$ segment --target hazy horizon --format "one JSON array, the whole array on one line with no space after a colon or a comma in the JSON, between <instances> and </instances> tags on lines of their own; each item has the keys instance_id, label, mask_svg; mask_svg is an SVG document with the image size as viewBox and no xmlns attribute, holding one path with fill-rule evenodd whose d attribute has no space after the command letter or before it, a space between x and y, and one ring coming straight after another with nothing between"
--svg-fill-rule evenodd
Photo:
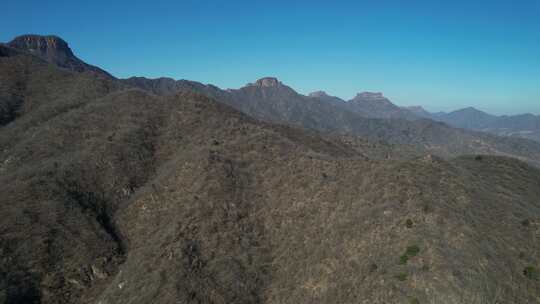
<instances>
[{"instance_id":1,"label":"hazy horizon","mask_svg":"<svg viewBox=\"0 0 540 304\"><path fill-rule=\"evenodd\" d=\"M6 28L0 34L0 41L7 42L16 36L29 33L58 35L67 41L78 57L121 78L136 76L188 79L213 84L222 88L238 88L261 77L274 76L304 95L320 89L346 100L363 91L381 92L396 104L402 106L421 105L431 112L456 110L470 106L495 115L529 113L540 114L540 17L540 2L521 0L519 4L500 1L477 1L470 3L463 1L441 4L425 1L408 1L406 7L396 1L335 2L331 4L315 1L257 3L245 1L156 1L149 3L120 1L116 2L69 3L28 1L4 4Z\"/></svg>"}]
</instances>

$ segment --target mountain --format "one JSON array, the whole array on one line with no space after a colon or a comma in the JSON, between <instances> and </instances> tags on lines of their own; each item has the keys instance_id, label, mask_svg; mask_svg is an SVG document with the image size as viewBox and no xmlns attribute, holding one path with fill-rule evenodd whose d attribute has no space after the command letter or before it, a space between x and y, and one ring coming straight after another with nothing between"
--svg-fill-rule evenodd
<instances>
[{"instance_id":1,"label":"mountain","mask_svg":"<svg viewBox=\"0 0 540 304\"><path fill-rule=\"evenodd\" d=\"M325 91L315 91L313 92L308 94L309 97L316 98L333 99L338 100L342 102L343 102L343 100L337 97L328 95Z\"/></svg>"},{"instance_id":2,"label":"mountain","mask_svg":"<svg viewBox=\"0 0 540 304\"><path fill-rule=\"evenodd\" d=\"M119 80L125 85L142 89L157 95L173 95L178 92L184 90L193 90L212 95L222 95L227 93L222 93L218 87L211 85L205 85L194 81L184 80L176 80L164 77L155 79L150 79L143 77L131 77L131 78Z\"/></svg>"},{"instance_id":3,"label":"mountain","mask_svg":"<svg viewBox=\"0 0 540 304\"><path fill-rule=\"evenodd\" d=\"M364 93L359 93L352 99L346 103L346 108L351 111L366 117L374 118L395 119L399 119L416 120L418 117L406 109L401 108L393 104L388 98L384 97L382 93L362 92Z\"/></svg>"},{"instance_id":4,"label":"mountain","mask_svg":"<svg viewBox=\"0 0 540 304\"><path fill-rule=\"evenodd\" d=\"M417 116L423 118L431 119L432 117L432 115L437 115L431 113L426 110L421 106L410 106L408 107L404 107L404 109L405 109Z\"/></svg>"},{"instance_id":5,"label":"mountain","mask_svg":"<svg viewBox=\"0 0 540 304\"><path fill-rule=\"evenodd\" d=\"M262 122L194 90L183 90L163 97L141 89L127 89L121 82L92 74L60 69L33 55L0 49L1 105L21 103L17 115L0 127L0 253L0 303L359 303L534 303L540 297L537 232L540 216L540 170L512 158L480 155L445 160L428 153L408 158L376 157L383 145L388 151L402 147L370 142L358 145L354 140ZM229 94L250 96L271 110L284 105L265 105L286 97L305 102L309 97L302 97L275 79L261 80ZM449 133L454 129L438 124Z\"/></svg>"},{"instance_id":6,"label":"mountain","mask_svg":"<svg viewBox=\"0 0 540 304\"><path fill-rule=\"evenodd\" d=\"M400 119L413 120L420 118L426 118L444 122L452 126L486 132L501 136L517 137L540 141L540 117L532 115L523 115L496 117L472 108L468 108L448 113L431 114L422 109L414 108L401 108L396 106L380 93L360 93L347 103L336 97L329 96L322 91L309 97L329 103L368 118ZM64 40L56 36L23 35L2 46L2 52L10 52L21 51L30 53L58 66L72 71L93 73L111 79L115 79L112 75L97 67L88 64L77 58ZM211 85L205 85L187 80L175 80L170 78L148 79L141 77L133 77L128 79L120 80L124 85L141 88L158 95L169 95L187 88L192 88L223 101L228 101L228 104L234 104L229 93Z\"/></svg>"},{"instance_id":7,"label":"mountain","mask_svg":"<svg viewBox=\"0 0 540 304\"><path fill-rule=\"evenodd\" d=\"M470 129L484 129L496 120L496 117L476 109L472 107L469 107L441 115L437 116L436 120L442 121L456 127Z\"/></svg>"},{"instance_id":8,"label":"mountain","mask_svg":"<svg viewBox=\"0 0 540 304\"><path fill-rule=\"evenodd\" d=\"M319 93L314 96L303 96L274 77L265 77L238 89L222 90L214 86L183 80L174 81L175 89L193 90L211 97L255 118L272 123L285 124L328 133L357 136L374 141L382 141L390 144L405 145L444 157L453 157L465 154L491 154L515 157L540 166L540 144L516 138L499 137L481 132L453 128L443 123L417 117L410 111L401 109L393 104L380 94L365 93L357 95L356 101L345 102L338 98ZM167 95L175 91L162 88L157 84L163 80L143 79L136 82L132 79L122 80L124 84L135 86L142 89L153 88L149 91L159 95ZM393 119L372 118L368 116L378 116L377 108L398 109L394 116L410 115L411 120L397 118ZM365 109L374 108L373 113L359 113L361 106ZM374 104L381 105L371 107Z\"/></svg>"},{"instance_id":9,"label":"mountain","mask_svg":"<svg viewBox=\"0 0 540 304\"><path fill-rule=\"evenodd\" d=\"M307 96L301 95L275 78L270 77L261 79L240 89L219 90L216 86L191 84L189 88L210 96L251 116L268 122L293 125L301 127L325 132L354 135L373 140L380 140L393 144L412 145L439 155L446 157L470 153L496 154L517 157L524 160L530 159L530 155L538 153L540 147L535 143L515 139L494 137L486 134L451 128L443 124L416 117L409 111L401 111L381 94L361 93L355 100L347 102L321 92ZM380 108L386 108L380 112L392 113L396 108L395 117L408 117L412 120L369 118L379 116L375 110L367 114L359 114L359 104L367 110L371 105L375 104Z\"/></svg>"},{"instance_id":10,"label":"mountain","mask_svg":"<svg viewBox=\"0 0 540 304\"><path fill-rule=\"evenodd\" d=\"M397 107L380 93L361 93L348 103L328 96L303 96L274 77L262 78L239 89L223 90L215 86L187 80L175 80L168 78L149 79L141 77L135 77L127 79L116 79L107 73L99 73L100 69L81 62L77 58L62 39L54 36L25 35L15 39L2 47L7 52L21 52L34 55L67 70L88 73L109 79L117 87L136 87L160 96L170 96L180 91L191 90L203 94L243 112L253 117L267 122L294 126L334 134L349 136L359 136L367 140L384 142L402 147L406 150L428 151L442 157L455 157L463 154L476 153L501 155L515 157L536 165L540 164L540 145L516 138L503 138L480 133L451 128L446 125L425 119L419 119L412 112ZM0 121L5 124L19 115L32 104L20 98L20 92L9 92L10 98L0 108ZM45 51L36 52L34 45L40 45Z\"/></svg>"},{"instance_id":11,"label":"mountain","mask_svg":"<svg viewBox=\"0 0 540 304\"><path fill-rule=\"evenodd\" d=\"M455 127L476 130L486 132L500 136L524 138L533 140L540 141L540 116L536 116L531 114L511 115L497 116L486 113L471 107L447 113L442 112L426 115L426 117L437 121L441 121Z\"/></svg>"},{"instance_id":12,"label":"mountain","mask_svg":"<svg viewBox=\"0 0 540 304\"><path fill-rule=\"evenodd\" d=\"M416 120L423 117L418 115L409 109L399 107L392 103L388 98L384 97L382 93L363 92L358 94L352 99L348 101L345 101L337 97L330 96L323 91L316 91L308 95L309 97L318 99L334 105L339 106L349 111L359 114L364 117L370 118L399 119Z\"/></svg>"},{"instance_id":13,"label":"mountain","mask_svg":"<svg viewBox=\"0 0 540 304\"><path fill-rule=\"evenodd\" d=\"M500 116L492 123L492 127L505 128L516 130L540 130L540 116L531 114L525 114L509 116L508 115Z\"/></svg>"},{"instance_id":14,"label":"mountain","mask_svg":"<svg viewBox=\"0 0 540 304\"><path fill-rule=\"evenodd\" d=\"M499 116L487 129L489 132L503 136L508 136L524 138L540 141L540 116L531 114L520 114L522 115L504 116Z\"/></svg>"},{"instance_id":15,"label":"mountain","mask_svg":"<svg viewBox=\"0 0 540 304\"><path fill-rule=\"evenodd\" d=\"M113 78L110 74L99 68L88 64L76 57L68 45L69 44L59 37L55 36L27 35L22 35L7 43L7 46L19 50L26 51L62 68L78 72L84 72L88 71L109 78Z\"/></svg>"},{"instance_id":16,"label":"mountain","mask_svg":"<svg viewBox=\"0 0 540 304\"><path fill-rule=\"evenodd\" d=\"M336 107L335 105L316 98L310 98L300 94L274 77L266 77L249 84L239 89L231 89L227 90L228 96L212 96L217 99L253 117L270 122L284 124L290 124L311 129L320 130L333 130L336 126L340 125L340 121L346 123L355 116Z\"/></svg>"},{"instance_id":17,"label":"mountain","mask_svg":"<svg viewBox=\"0 0 540 304\"><path fill-rule=\"evenodd\" d=\"M312 98L317 99L326 103L332 104L332 105L341 107L345 107L346 101L338 97L332 96L323 91L316 91L309 94L308 93L308 97Z\"/></svg>"}]
</instances>

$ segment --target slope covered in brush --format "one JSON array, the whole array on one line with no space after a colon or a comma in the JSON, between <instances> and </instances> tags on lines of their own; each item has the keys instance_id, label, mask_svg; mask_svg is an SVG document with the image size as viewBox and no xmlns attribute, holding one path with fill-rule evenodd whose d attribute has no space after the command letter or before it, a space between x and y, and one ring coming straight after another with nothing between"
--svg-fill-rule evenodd
<instances>
[{"instance_id":1,"label":"slope covered in brush","mask_svg":"<svg viewBox=\"0 0 540 304\"><path fill-rule=\"evenodd\" d=\"M191 90L162 98L140 90L124 90L114 82L90 74L62 71L33 57L22 54L0 58L3 81L2 105L19 97L17 114L0 128L0 231L0 301L8 303L390 303L396 302L427 303L534 303L540 295L537 240L540 215L540 171L517 160L488 156L464 157L449 161L430 155L408 159L376 156L379 151L397 148L325 136L292 128L263 123Z\"/></svg>"}]
</instances>

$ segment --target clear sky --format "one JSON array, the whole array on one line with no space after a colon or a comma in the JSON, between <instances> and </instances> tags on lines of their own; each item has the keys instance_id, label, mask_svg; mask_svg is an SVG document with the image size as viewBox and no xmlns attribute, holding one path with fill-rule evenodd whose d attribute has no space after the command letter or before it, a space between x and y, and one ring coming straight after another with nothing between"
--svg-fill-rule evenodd
<instances>
[{"instance_id":1,"label":"clear sky","mask_svg":"<svg viewBox=\"0 0 540 304\"><path fill-rule=\"evenodd\" d=\"M264 76L274 76L302 93L321 90L348 100L360 91L381 91L398 105L423 105L430 111L449 110L471 106L496 114L531 112L540 115L540 0L484 0L320 1L273 0L269 1L207 1L203 0L151 1L94 1L18 0L1 3L0 41L8 41L17 35L28 33L58 35L65 39L81 59L105 69L118 77L141 76L154 77L165 76L211 83L223 88L237 88Z\"/></svg>"}]
</instances>

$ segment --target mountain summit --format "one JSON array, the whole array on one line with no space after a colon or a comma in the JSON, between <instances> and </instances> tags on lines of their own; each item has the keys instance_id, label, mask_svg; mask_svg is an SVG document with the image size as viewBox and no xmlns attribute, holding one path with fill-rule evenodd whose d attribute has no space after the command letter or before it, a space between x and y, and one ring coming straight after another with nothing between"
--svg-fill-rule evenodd
<instances>
[{"instance_id":1,"label":"mountain summit","mask_svg":"<svg viewBox=\"0 0 540 304\"><path fill-rule=\"evenodd\" d=\"M387 106L394 107L398 107L395 105L387 98L380 92L360 92L349 102L356 103L380 104Z\"/></svg>"},{"instance_id":2,"label":"mountain summit","mask_svg":"<svg viewBox=\"0 0 540 304\"><path fill-rule=\"evenodd\" d=\"M282 85L282 84L277 78L273 77L265 77L258 80L254 83L250 84L251 86L266 87L278 87Z\"/></svg>"},{"instance_id":3,"label":"mountain summit","mask_svg":"<svg viewBox=\"0 0 540 304\"><path fill-rule=\"evenodd\" d=\"M437 117L437 119L444 122L456 127L462 128L473 129L480 129L488 127L492 122L496 120L495 116L488 114L473 107L468 107Z\"/></svg>"},{"instance_id":4,"label":"mountain summit","mask_svg":"<svg viewBox=\"0 0 540 304\"><path fill-rule=\"evenodd\" d=\"M8 46L18 49L29 51L31 53L40 57L45 58L54 63L58 64L64 62L69 59L75 57L67 42L57 36L24 35L15 38L10 43L9 41Z\"/></svg>"},{"instance_id":5,"label":"mountain summit","mask_svg":"<svg viewBox=\"0 0 540 304\"><path fill-rule=\"evenodd\" d=\"M360 92L362 93L358 93L353 100L354 101L386 101L390 102L389 101L386 97L384 97L383 93L379 92Z\"/></svg>"},{"instance_id":6,"label":"mountain summit","mask_svg":"<svg viewBox=\"0 0 540 304\"><path fill-rule=\"evenodd\" d=\"M319 98L330 97L325 91L316 91L308 94L309 97Z\"/></svg>"},{"instance_id":7,"label":"mountain summit","mask_svg":"<svg viewBox=\"0 0 540 304\"><path fill-rule=\"evenodd\" d=\"M83 72L90 71L108 78L113 78L110 74L101 69L86 63L77 57L76 57L66 41L55 35L45 36L31 34L27 35L18 36L6 45L12 48L28 52L48 62L63 68L78 72Z\"/></svg>"},{"instance_id":8,"label":"mountain summit","mask_svg":"<svg viewBox=\"0 0 540 304\"><path fill-rule=\"evenodd\" d=\"M367 117L380 118L395 118L411 120L417 119L418 117L408 110L400 108L394 104L380 92L363 92L358 94L346 104L349 110Z\"/></svg>"}]
</instances>

